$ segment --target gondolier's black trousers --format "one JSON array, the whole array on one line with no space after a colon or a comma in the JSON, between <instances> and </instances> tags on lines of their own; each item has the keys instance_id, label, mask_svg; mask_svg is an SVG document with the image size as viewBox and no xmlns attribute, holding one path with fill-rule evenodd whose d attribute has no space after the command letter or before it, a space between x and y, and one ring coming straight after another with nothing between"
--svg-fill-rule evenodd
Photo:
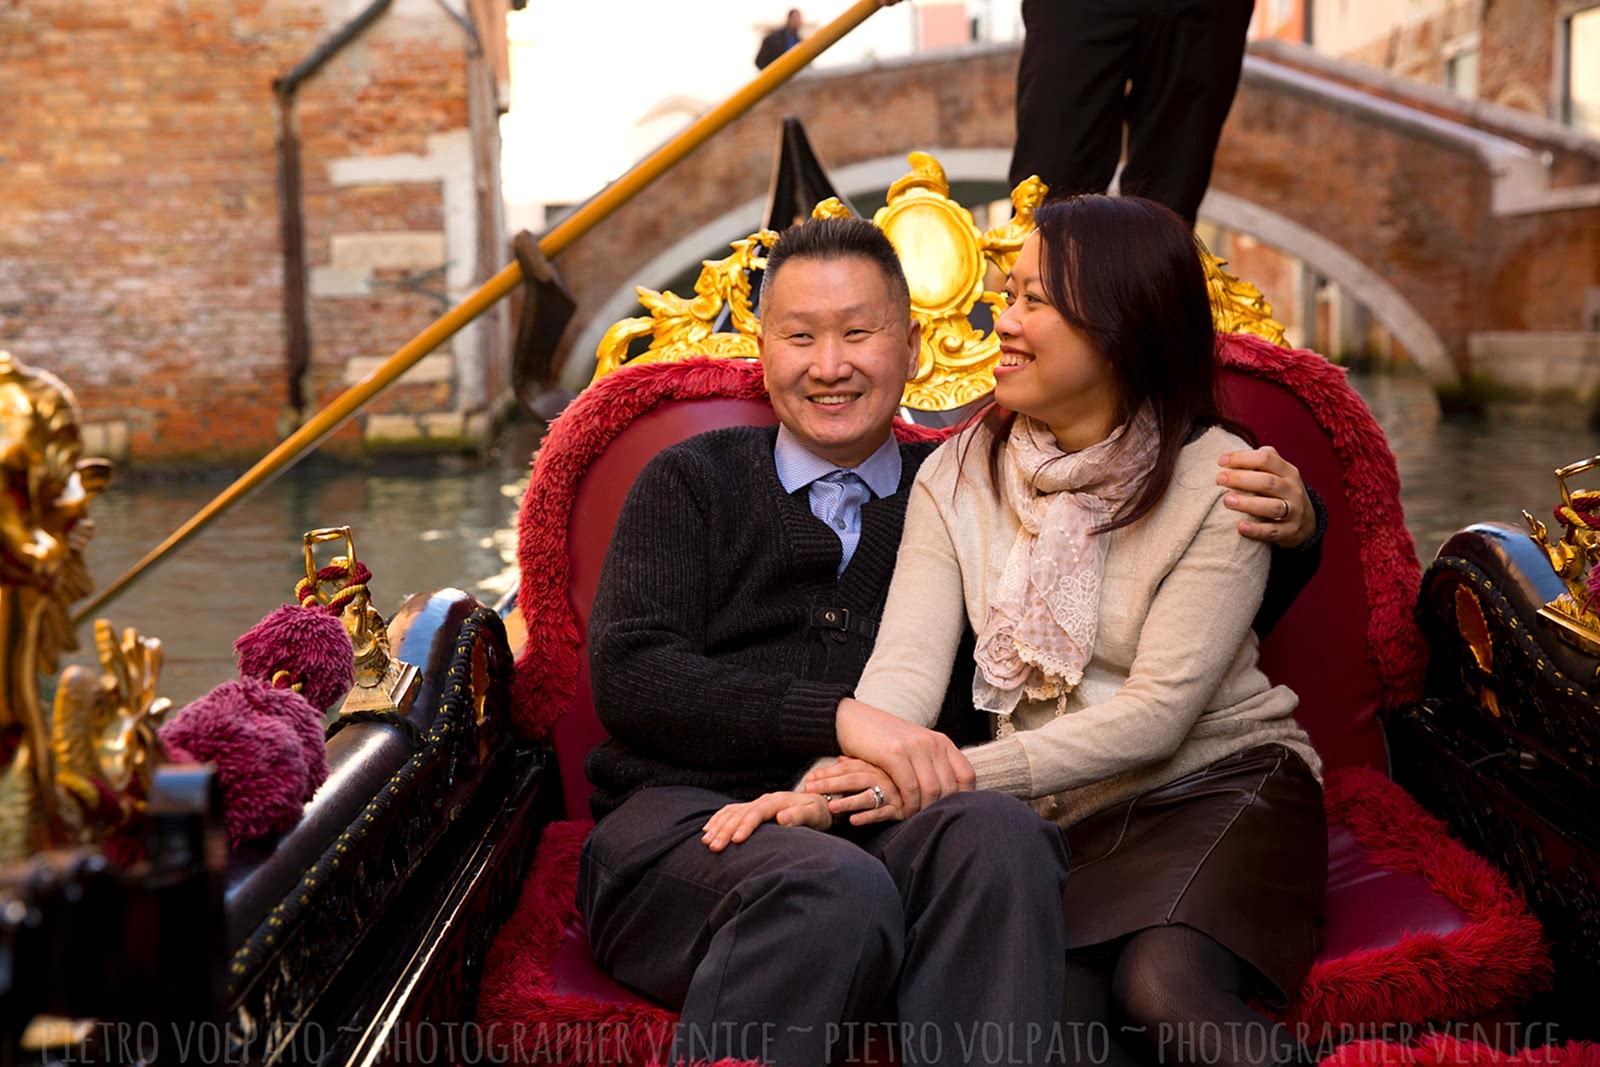
<instances>
[{"instance_id":1,"label":"gondolier's black trousers","mask_svg":"<svg viewBox=\"0 0 1600 1067\"><path fill-rule=\"evenodd\" d=\"M1054 194L1097 193L1107 190L1121 155L1124 122L1128 131L1127 161L1120 180L1120 191L1159 200L1193 223L1210 178L1217 141L1236 92L1254 0L1022 0L1026 30L1017 87L1017 137L1010 173L1012 187L1033 174L1040 175Z\"/></svg>"},{"instance_id":2,"label":"gondolier's black trousers","mask_svg":"<svg viewBox=\"0 0 1600 1067\"><path fill-rule=\"evenodd\" d=\"M994 793L968 792L944 798L907 821L833 833L766 823L745 841L713 854L700 840L703 824L730 799L699 787L659 787L642 790L600 822L583 849L577 892L596 960L619 980L682 1012L673 1061L754 1060L791 1067L825 1067L833 1053L842 1060L893 1019L903 1064L1042 1064L1060 1017L1065 961L1061 896L1068 870L1064 834L1019 800Z\"/></svg>"}]
</instances>

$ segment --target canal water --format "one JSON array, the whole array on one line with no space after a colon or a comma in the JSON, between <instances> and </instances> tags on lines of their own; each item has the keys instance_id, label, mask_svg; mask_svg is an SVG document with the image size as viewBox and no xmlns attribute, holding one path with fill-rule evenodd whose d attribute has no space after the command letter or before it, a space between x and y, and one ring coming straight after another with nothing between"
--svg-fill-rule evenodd
<instances>
[{"instance_id":1,"label":"canal water","mask_svg":"<svg viewBox=\"0 0 1600 1067\"><path fill-rule=\"evenodd\" d=\"M515 425L501 438L485 462L450 459L387 461L362 468L317 461L291 471L228 514L102 612L117 627L132 626L163 641L166 654L161 691L181 705L234 674L231 642L277 604L291 602L294 584L303 574L302 533L317 527L348 525L355 529L357 554L371 569L374 604L387 616L411 593L454 585L491 604L515 585L515 519L538 434L529 426ZM1518 522L1521 507L1546 517L1557 498L1553 468L1600 452L1600 435L1551 427L1498 425L1477 421L1442 420L1426 383L1411 377L1351 379L1369 403L1396 454L1407 521L1425 561L1453 531L1474 521ZM112 486L92 508L97 530L88 550L88 564L101 585L110 582L226 486L226 478L172 481L128 480ZM83 649L71 661L91 660L92 633L82 632Z\"/></svg>"}]
</instances>

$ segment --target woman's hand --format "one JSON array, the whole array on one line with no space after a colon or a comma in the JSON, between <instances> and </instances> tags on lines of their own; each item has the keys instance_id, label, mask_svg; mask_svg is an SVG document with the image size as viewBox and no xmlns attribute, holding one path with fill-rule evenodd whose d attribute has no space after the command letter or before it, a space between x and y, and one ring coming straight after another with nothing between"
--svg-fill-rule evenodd
<instances>
[{"instance_id":1,"label":"woman's hand","mask_svg":"<svg viewBox=\"0 0 1600 1067\"><path fill-rule=\"evenodd\" d=\"M902 818L908 818L943 796L975 788L975 775L967 759L946 735L921 727L851 697L840 701L836 719L837 738L842 753L879 767L891 778L900 795Z\"/></svg>"},{"instance_id":2,"label":"woman's hand","mask_svg":"<svg viewBox=\"0 0 1600 1067\"><path fill-rule=\"evenodd\" d=\"M703 827L702 841L714 852L720 852L730 844L742 843L764 822L772 821L784 826L803 826L825 831L832 827L832 817L827 802L822 796L801 792L776 792L766 794L753 801L726 805L712 816Z\"/></svg>"},{"instance_id":3,"label":"woman's hand","mask_svg":"<svg viewBox=\"0 0 1600 1067\"><path fill-rule=\"evenodd\" d=\"M821 794L828 798L829 811L835 816L848 815L850 823L856 827L903 819L900 794L889 775L874 764L846 756L829 766L812 771L802 780L805 793Z\"/></svg>"},{"instance_id":4,"label":"woman's hand","mask_svg":"<svg viewBox=\"0 0 1600 1067\"><path fill-rule=\"evenodd\" d=\"M1217 476L1218 483L1233 490L1223 499L1226 506L1248 517L1237 526L1241 535L1287 548L1297 547L1311 537L1316 527L1316 516L1298 469L1286 460L1271 445L1255 449L1229 453L1219 457L1219 465L1225 469Z\"/></svg>"}]
</instances>

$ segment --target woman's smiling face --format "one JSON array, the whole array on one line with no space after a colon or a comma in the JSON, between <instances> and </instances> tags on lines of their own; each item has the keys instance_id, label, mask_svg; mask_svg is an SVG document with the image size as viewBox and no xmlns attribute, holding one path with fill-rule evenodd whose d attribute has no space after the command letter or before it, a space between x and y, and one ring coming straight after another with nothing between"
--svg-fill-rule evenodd
<instances>
[{"instance_id":1,"label":"woman's smiling face","mask_svg":"<svg viewBox=\"0 0 1600 1067\"><path fill-rule=\"evenodd\" d=\"M1027 238L1004 287L1008 307L994 328L1001 342L1001 356L995 371L995 400L1003 407L1050 425L1063 449L1081 448L1104 437L1115 425L1120 393L1112 365L1084 332L1067 321L1048 298L1041 273L1041 240L1037 232ZM1091 434L1090 425L1104 430L1091 440L1074 440ZM1086 427L1081 432L1070 432L1072 426Z\"/></svg>"}]
</instances>

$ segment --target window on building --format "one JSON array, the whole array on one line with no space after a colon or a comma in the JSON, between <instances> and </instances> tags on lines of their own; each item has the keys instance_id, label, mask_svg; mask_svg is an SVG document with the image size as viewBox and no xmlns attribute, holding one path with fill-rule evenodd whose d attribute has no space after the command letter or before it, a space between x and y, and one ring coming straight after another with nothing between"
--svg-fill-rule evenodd
<instances>
[{"instance_id":1,"label":"window on building","mask_svg":"<svg viewBox=\"0 0 1600 1067\"><path fill-rule=\"evenodd\" d=\"M1576 12L1565 20L1563 53L1565 80L1562 103L1562 118L1567 124L1600 137L1600 5Z\"/></svg>"},{"instance_id":2,"label":"window on building","mask_svg":"<svg viewBox=\"0 0 1600 1067\"><path fill-rule=\"evenodd\" d=\"M1458 95L1468 98L1476 98L1478 94L1479 51L1475 46L1458 50L1446 59L1445 77L1447 87Z\"/></svg>"}]
</instances>

